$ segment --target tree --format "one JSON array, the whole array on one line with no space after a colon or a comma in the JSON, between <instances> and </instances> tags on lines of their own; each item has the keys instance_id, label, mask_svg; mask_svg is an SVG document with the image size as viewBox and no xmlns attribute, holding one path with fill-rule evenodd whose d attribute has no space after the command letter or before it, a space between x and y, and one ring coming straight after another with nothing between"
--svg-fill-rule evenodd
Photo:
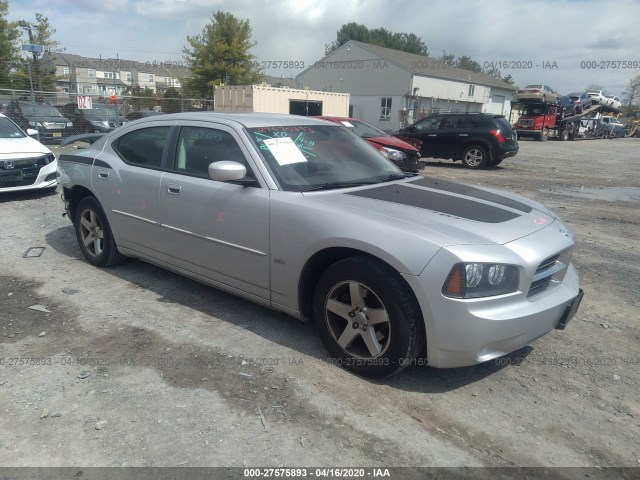
<instances>
[{"instance_id":1,"label":"tree","mask_svg":"<svg viewBox=\"0 0 640 480\"><path fill-rule=\"evenodd\" d=\"M14 80L13 70L19 57L19 52L17 44L17 40L20 33L16 22L9 22L6 18L8 14L8 2L5 0L0 0L0 88L6 88L11 87Z\"/></svg>"},{"instance_id":2,"label":"tree","mask_svg":"<svg viewBox=\"0 0 640 480\"><path fill-rule=\"evenodd\" d=\"M481 65L470 57L465 55L456 59L455 67L472 71L478 73L482 73L482 69Z\"/></svg>"},{"instance_id":3,"label":"tree","mask_svg":"<svg viewBox=\"0 0 640 480\"><path fill-rule=\"evenodd\" d=\"M163 112L168 113L172 113L181 112L181 95L179 91L174 87L170 87L164 92L163 97L161 101L161 108Z\"/></svg>"},{"instance_id":4,"label":"tree","mask_svg":"<svg viewBox=\"0 0 640 480\"><path fill-rule=\"evenodd\" d=\"M630 80L625 91L623 95L623 100L627 104L627 108L630 113L639 102L640 104L640 75L637 75Z\"/></svg>"},{"instance_id":5,"label":"tree","mask_svg":"<svg viewBox=\"0 0 640 480\"><path fill-rule=\"evenodd\" d=\"M382 27L370 29L364 25L352 22L342 25L336 34L336 39L331 45L325 45L325 56L351 40L363 42L425 56L428 56L428 48L422 38L412 33L397 33L391 32Z\"/></svg>"},{"instance_id":6,"label":"tree","mask_svg":"<svg viewBox=\"0 0 640 480\"><path fill-rule=\"evenodd\" d=\"M515 86L515 81L511 75L510 74L502 78L502 81L512 86Z\"/></svg>"},{"instance_id":7,"label":"tree","mask_svg":"<svg viewBox=\"0 0 640 480\"><path fill-rule=\"evenodd\" d=\"M236 85L256 83L260 81L259 71L254 67L252 62L255 57L250 53L250 49L256 44L251 41L252 30L248 20L242 20L227 12L217 11L213 15L209 24L205 25L201 33L192 37L188 35L187 40L190 46L183 49L184 56L189 64L193 75L187 82L187 87L189 91L202 96L207 97L212 95L212 86L219 84L227 84Z\"/></svg>"},{"instance_id":8,"label":"tree","mask_svg":"<svg viewBox=\"0 0 640 480\"><path fill-rule=\"evenodd\" d=\"M455 67L456 62L455 60L455 56L456 55L447 53L446 50L443 50L442 54L439 59L441 63L448 66Z\"/></svg>"}]
</instances>

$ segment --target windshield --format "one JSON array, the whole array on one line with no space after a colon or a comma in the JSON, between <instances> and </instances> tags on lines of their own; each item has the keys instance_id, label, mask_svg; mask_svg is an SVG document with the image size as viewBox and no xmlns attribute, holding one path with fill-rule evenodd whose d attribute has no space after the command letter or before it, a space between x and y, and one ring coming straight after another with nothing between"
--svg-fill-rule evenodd
<instances>
[{"instance_id":1,"label":"windshield","mask_svg":"<svg viewBox=\"0 0 640 480\"><path fill-rule=\"evenodd\" d=\"M395 176L402 177L402 172L373 147L353 134L347 129L336 126L314 125L310 126L277 126L248 129L251 136L269 168L284 190L291 191L299 191L331 184L332 187L374 183Z\"/></svg>"},{"instance_id":2,"label":"windshield","mask_svg":"<svg viewBox=\"0 0 640 480\"><path fill-rule=\"evenodd\" d=\"M93 104L92 109L88 109L82 110L87 118L98 120L106 120L104 119L113 120L117 120L118 116L113 109L107 106L99 104Z\"/></svg>"},{"instance_id":3,"label":"windshield","mask_svg":"<svg viewBox=\"0 0 640 480\"><path fill-rule=\"evenodd\" d=\"M538 107L530 105L526 105L522 111L522 115L531 116L537 116L544 115L545 111L544 107Z\"/></svg>"},{"instance_id":4,"label":"windshield","mask_svg":"<svg viewBox=\"0 0 640 480\"><path fill-rule=\"evenodd\" d=\"M62 117L59 111L54 107L50 105L44 104L34 104L27 102L20 102L19 106L22 113L26 116L33 115L43 117Z\"/></svg>"},{"instance_id":5,"label":"windshield","mask_svg":"<svg viewBox=\"0 0 640 480\"><path fill-rule=\"evenodd\" d=\"M356 120L345 120L340 122L342 124L352 129L355 134L362 138L384 137L388 136L388 134L374 126L362 121Z\"/></svg>"},{"instance_id":6,"label":"windshield","mask_svg":"<svg viewBox=\"0 0 640 480\"><path fill-rule=\"evenodd\" d=\"M25 137L25 135L20 128L17 127L12 121L5 117L0 117L0 138L21 138Z\"/></svg>"}]
</instances>

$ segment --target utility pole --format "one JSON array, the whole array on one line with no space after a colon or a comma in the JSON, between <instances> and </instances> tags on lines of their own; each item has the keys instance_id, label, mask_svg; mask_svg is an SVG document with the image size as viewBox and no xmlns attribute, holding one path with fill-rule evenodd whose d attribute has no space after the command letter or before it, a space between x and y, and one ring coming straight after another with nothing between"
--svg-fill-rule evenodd
<instances>
[{"instance_id":1,"label":"utility pole","mask_svg":"<svg viewBox=\"0 0 640 480\"><path fill-rule=\"evenodd\" d=\"M34 62L34 68L36 80L37 87L39 92L43 91L42 85L42 81L39 70L38 55L34 50L32 54ZM30 44L34 45L34 41L32 31L32 25L28 22L24 20L20 20L18 23L19 26L24 29L27 30Z\"/></svg>"}]
</instances>

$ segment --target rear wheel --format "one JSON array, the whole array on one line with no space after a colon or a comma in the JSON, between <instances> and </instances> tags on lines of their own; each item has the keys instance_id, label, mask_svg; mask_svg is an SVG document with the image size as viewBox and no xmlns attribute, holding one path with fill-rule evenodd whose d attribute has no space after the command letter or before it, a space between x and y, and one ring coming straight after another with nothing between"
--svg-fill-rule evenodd
<instances>
[{"instance_id":1,"label":"rear wheel","mask_svg":"<svg viewBox=\"0 0 640 480\"><path fill-rule=\"evenodd\" d=\"M74 224L78 243L83 254L86 260L93 265L103 267L115 265L124 261L126 257L119 253L106 216L100 204L95 197L89 196L82 199L76 207L76 215Z\"/></svg>"},{"instance_id":2,"label":"rear wheel","mask_svg":"<svg viewBox=\"0 0 640 480\"><path fill-rule=\"evenodd\" d=\"M313 315L323 343L332 356L332 361L358 374L369 377L384 377L400 371L414 360L424 343L421 324L421 316L411 293L395 271L385 265L367 257L346 258L329 267L321 276L314 292Z\"/></svg>"},{"instance_id":3,"label":"rear wheel","mask_svg":"<svg viewBox=\"0 0 640 480\"><path fill-rule=\"evenodd\" d=\"M468 168L475 169L479 169L485 167L488 163L488 157L487 152L485 148L479 145L473 145L466 148L463 154L462 163Z\"/></svg>"},{"instance_id":4,"label":"rear wheel","mask_svg":"<svg viewBox=\"0 0 640 480\"><path fill-rule=\"evenodd\" d=\"M569 138L569 132L565 129L560 132L559 139L562 141L567 141Z\"/></svg>"}]
</instances>

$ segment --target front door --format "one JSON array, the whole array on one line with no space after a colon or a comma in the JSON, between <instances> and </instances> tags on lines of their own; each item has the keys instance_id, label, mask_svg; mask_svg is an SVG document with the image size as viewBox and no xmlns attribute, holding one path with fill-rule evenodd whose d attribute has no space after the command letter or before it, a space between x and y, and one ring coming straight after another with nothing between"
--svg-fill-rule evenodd
<instances>
[{"instance_id":1,"label":"front door","mask_svg":"<svg viewBox=\"0 0 640 480\"><path fill-rule=\"evenodd\" d=\"M210 180L208 174L208 165L225 159L245 164L249 175L255 176L247 161L248 153L238 136L232 129L222 125L214 127L209 123L192 122L180 128L171 170L163 175L160 188L160 200L163 244L170 263L220 283L266 299L269 297L269 190L256 183L254 187Z\"/></svg>"}]
</instances>

